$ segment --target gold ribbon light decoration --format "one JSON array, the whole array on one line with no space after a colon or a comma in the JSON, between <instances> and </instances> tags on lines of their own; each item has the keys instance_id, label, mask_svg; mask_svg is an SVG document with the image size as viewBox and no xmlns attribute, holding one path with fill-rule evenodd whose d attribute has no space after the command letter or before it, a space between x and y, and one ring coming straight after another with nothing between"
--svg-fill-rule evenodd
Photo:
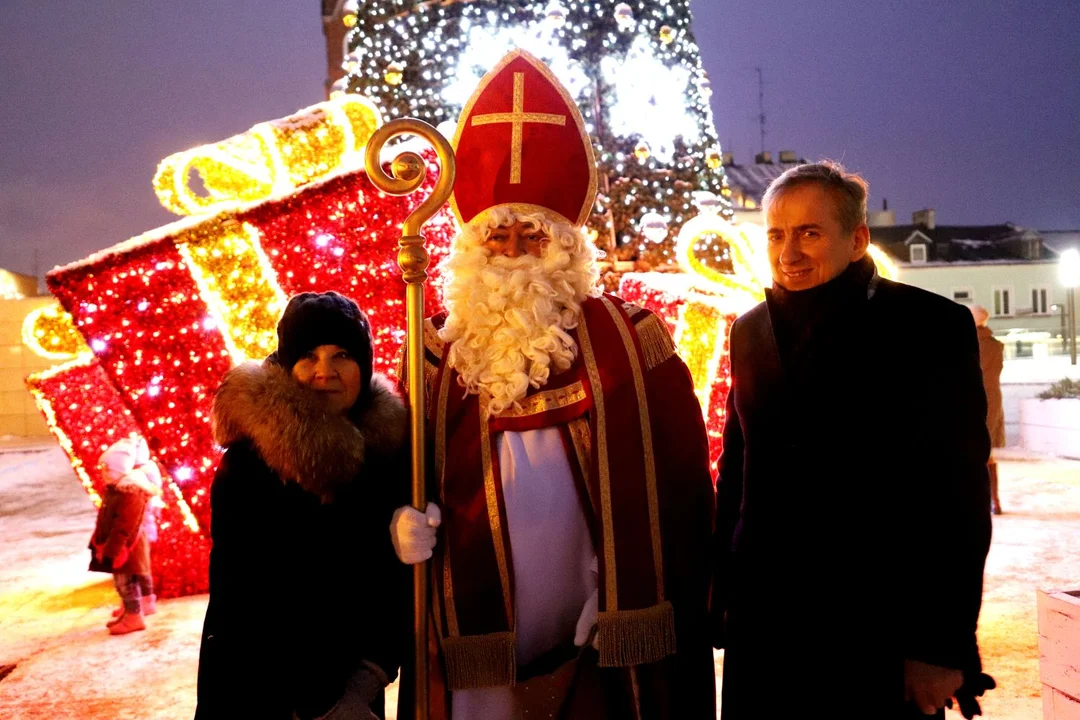
<instances>
[{"instance_id":1,"label":"gold ribbon light decoration","mask_svg":"<svg viewBox=\"0 0 1080 720\"><path fill-rule=\"evenodd\" d=\"M303 109L285 118L257 124L247 131L224 140L172 154L160 162L153 181L155 192L164 208L181 215L194 215L214 212L288 193L337 169L359 166L367 142L384 120L372 101L355 94L343 95ZM192 170L198 174L204 193L192 185Z\"/></svg>"}]
</instances>

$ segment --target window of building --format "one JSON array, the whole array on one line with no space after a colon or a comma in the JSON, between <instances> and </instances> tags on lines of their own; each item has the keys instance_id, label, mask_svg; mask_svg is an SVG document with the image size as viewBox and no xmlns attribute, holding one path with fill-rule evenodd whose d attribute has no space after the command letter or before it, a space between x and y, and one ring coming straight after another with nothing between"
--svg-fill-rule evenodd
<instances>
[{"instance_id":1,"label":"window of building","mask_svg":"<svg viewBox=\"0 0 1080 720\"><path fill-rule=\"evenodd\" d=\"M1048 288L1044 287L1034 287L1031 289L1032 309L1032 313L1038 315L1046 315L1050 313L1050 293Z\"/></svg>"},{"instance_id":2,"label":"window of building","mask_svg":"<svg viewBox=\"0 0 1080 720\"><path fill-rule=\"evenodd\" d=\"M1014 310L1012 301L1013 297L1013 291L1011 287L995 287L993 290L993 302L992 315L996 317L1008 317L1014 315Z\"/></svg>"},{"instance_id":3,"label":"window of building","mask_svg":"<svg viewBox=\"0 0 1080 720\"><path fill-rule=\"evenodd\" d=\"M923 263L927 262L927 245L919 243L917 244L913 244L909 246L909 255L911 263Z\"/></svg>"},{"instance_id":4,"label":"window of building","mask_svg":"<svg viewBox=\"0 0 1080 720\"><path fill-rule=\"evenodd\" d=\"M969 304L974 303L975 299L974 289L967 287L963 287L961 288L953 288L951 291L951 297L955 302L963 304Z\"/></svg>"}]
</instances>

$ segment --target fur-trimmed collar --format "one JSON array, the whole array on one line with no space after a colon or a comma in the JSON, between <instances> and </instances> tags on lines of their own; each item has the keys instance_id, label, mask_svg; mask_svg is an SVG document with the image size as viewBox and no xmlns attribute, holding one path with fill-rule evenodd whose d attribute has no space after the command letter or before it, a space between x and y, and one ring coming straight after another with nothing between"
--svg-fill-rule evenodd
<instances>
[{"instance_id":1,"label":"fur-trimmed collar","mask_svg":"<svg viewBox=\"0 0 1080 720\"><path fill-rule=\"evenodd\" d=\"M106 475L106 485L114 488L118 491L132 493L141 492L149 495L153 497L160 496L162 492L161 488L154 484L140 468L135 468L113 481L108 473Z\"/></svg>"},{"instance_id":2,"label":"fur-trimmed collar","mask_svg":"<svg viewBox=\"0 0 1080 720\"><path fill-rule=\"evenodd\" d=\"M227 373L215 397L213 409L214 437L219 445L226 446L244 439L250 440L265 463L284 480L293 480L328 503L338 490L351 483L362 470L366 459L375 456L388 457L397 453L407 439L407 415L404 403L395 393L389 380L378 374L371 376L371 404L361 416L348 417L327 412L324 400L313 391L299 384L277 364L248 362L235 367Z\"/></svg>"}]
</instances>

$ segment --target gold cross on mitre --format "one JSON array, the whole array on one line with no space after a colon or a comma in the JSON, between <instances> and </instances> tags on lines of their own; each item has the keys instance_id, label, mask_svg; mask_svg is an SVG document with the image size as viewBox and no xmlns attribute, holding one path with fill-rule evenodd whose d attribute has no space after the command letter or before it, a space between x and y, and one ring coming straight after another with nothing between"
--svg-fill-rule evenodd
<instances>
[{"instance_id":1,"label":"gold cross on mitre","mask_svg":"<svg viewBox=\"0 0 1080 720\"><path fill-rule=\"evenodd\" d=\"M514 95L512 112L494 113L472 117L472 125L477 126L502 123L512 123L511 147L512 151L511 162L510 184L521 184L522 165L523 126L527 123L536 123L566 126L566 116L558 114L534 113L524 113L525 73L514 72Z\"/></svg>"}]
</instances>

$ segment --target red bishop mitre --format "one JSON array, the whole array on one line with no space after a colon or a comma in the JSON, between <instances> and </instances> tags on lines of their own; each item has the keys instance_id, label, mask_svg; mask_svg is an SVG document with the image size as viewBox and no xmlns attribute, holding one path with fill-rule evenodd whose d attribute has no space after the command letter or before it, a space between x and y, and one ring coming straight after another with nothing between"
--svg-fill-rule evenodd
<instances>
[{"instance_id":1,"label":"red bishop mitre","mask_svg":"<svg viewBox=\"0 0 1080 720\"><path fill-rule=\"evenodd\" d=\"M482 222L491 209L502 206L520 213L540 213L575 226L583 226L592 210L597 190L597 172L590 138L574 100L544 63L523 50L514 50L483 78L461 114L453 143L457 159L457 179L451 205L461 224Z\"/></svg>"}]
</instances>

